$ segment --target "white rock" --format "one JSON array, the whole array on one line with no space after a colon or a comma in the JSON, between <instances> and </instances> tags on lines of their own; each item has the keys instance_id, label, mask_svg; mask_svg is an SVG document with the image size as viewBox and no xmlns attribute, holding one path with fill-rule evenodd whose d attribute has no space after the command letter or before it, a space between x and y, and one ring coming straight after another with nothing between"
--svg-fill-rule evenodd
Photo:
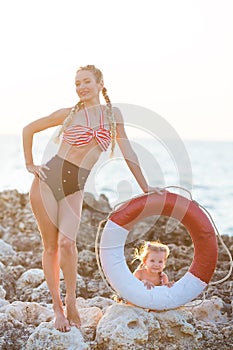
<instances>
[{"instance_id":1,"label":"white rock","mask_svg":"<svg viewBox=\"0 0 233 350\"><path fill-rule=\"evenodd\" d=\"M90 349L89 344L85 343L82 334L78 328L72 326L70 332L60 332L54 328L53 322L48 322L50 323L42 322L31 335L28 340L26 346L25 350L67 350L86 350Z\"/></svg>"},{"instance_id":2,"label":"white rock","mask_svg":"<svg viewBox=\"0 0 233 350\"><path fill-rule=\"evenodd\" d=\"M34 268L35 269L30 269L26 271L21 275L16 284L17 289L22 289L23 291L25 287L28 288L28 287L32 288L36 287L41 284L44 280L44 273L42 269Z\"/></svg>"},{"instance_id":3,"label":"white rock","mask_svg":"<svg viewBox=\"0 0 233 350\"><path fill-rule=\"evenodd\" d=\"M16 253L10 244L9 244L5 242L1 239L0 240L0 258L1 256L5 257L7 255L12 255L10 256L16 255Z\"/></svg>"},{"instance_id":4,"label":"white rock","mask_svg":"<svg viewBox=\"0 0 233 350\"><path fill-rule=\"evenodd\" d=\"M20 230L24 230L25 228L25 223L23 222L19 222L19 226L18 224Z\"/></svg>"},{"instance_id":5,"label":"white rock","mask_svg":"<svg viewBox=\"0 0 233 350\"><path fill-rule=\"evenodd\" d=\"M0 285L0 299L5 299L6 293L5 289Z\"/></svg>"},{"instance_id":6,"label":"white rock","mask_svg":"<svg viewBox=\"0 0 233 350\"><path fill-rule=\"evenodd\" d=\"M0 299L0 312L4 312L6 306L10 304L7 300L4 299Z\"/></svg>"},{"instance_id":7,"label":"white rock","mask_svg":"<svg viewBox=\"0 0 233 350\"><path fill-rule=\"evenodd\" d=\"M96 334L96 340L99 346L111 350L120 349L125 350L146 349L148 344L153 344L153 349L159 349L162 342L164 344L164 348L168 349L171 343L176 346L174 349L196 349L197 343L202 336L202 335L190 322L193 318L191 312L181 308L174 310L170 310L162 312L157 312L153 311L147 312L146 310L136 307L123 304L114 304L107 309L104 315L97 325Z\"/></svg>"},{"instance_id":8,"label":"white rock","mask_svg":"<svg viewBox=\"0 0 233 350\"><path fill-rule=\"evenodd\" d=\"M100 308L96 307L88 307L90 308L85 308L79 309L79 312L81 320L82 327L92 327L92 328L96 327L100 319L102 318L103 314Z\"/></svg>"},{"instance_id":9,"label":"white rock","mask_svg":"<svg viewBox=\"0 0 233 350\"><path fill-rule=\"evenodd\" d=\"M5 301L6 292L4 288L0 285L0 312L3 312L5 306L9 304L9 303L6 299Z\"/></svg>"},{"instance_id":10,"label":"white rock","mask_svg":"<svg viewBox=\"0 0 233 350\"><path fill-rule=\"evenodd\" d=\"M46 281L42 282L37 288L33 288L31 294L31 301L40 302L44 301L44 299L48 299L47 298L50 294ZM42 297L45 296L44 298Z\"/></svg>"},{"instance_id":11,"label":"white rock","mask_svg":"<svg viewBox=\"0 0 233 350\"><path fill-rule=\"evenodd\" d=\"M215 296L210 299L204 301L198 305L192 308L191 311L195 319L206 322L211 322L215 323L216 322L223 322L223 323L228 321L227 315L222 313L222 309L224 308L224 304L221 298ZM197 301L193 303L195 304L199 301Z\"/></svg>"},{"instance_id":12,"label":"white rock","mask_svg":"<svg viewBox=\"0 0 233 350\"><path fill-rule=\"evenodd\" d=\"M54 315L52 310L37 303L33 302L27 302L15 301L5 307L4 312L13 318L25 324L30 324L36 326L38 326L41 322L50 321L54 318Z\"/></svg>"},{"instance_id":13,"label":"white rock","mask_svg":"<svg viewBox=\"0 0 233 350\"><path fill-rule=\"evenodd\" d=\"M96 341L104 346L108 345L108 350L114 349L131 347L140 344L146 344L148 340L148 328L143 321L143 319L139 317L134 307L129 307L124 305L114 304L107 309L106 312L98 324L96 332Z\"/></svg>"},{"instance_id":14,"label":"white rock","mask_svg":"<svg viewBox=\"0 0 233 350\"><path fill-rule=\"evenodd\" d=\"M101 297L99 296L95 296L97 297L86 299L85 299L82 297L78 297L76 303L77 307L80 308L84 308L91 307L95 306L103 310L103 311L108 307L115 303L112 299L108 298Z\"/></svg>"}]
</instances>

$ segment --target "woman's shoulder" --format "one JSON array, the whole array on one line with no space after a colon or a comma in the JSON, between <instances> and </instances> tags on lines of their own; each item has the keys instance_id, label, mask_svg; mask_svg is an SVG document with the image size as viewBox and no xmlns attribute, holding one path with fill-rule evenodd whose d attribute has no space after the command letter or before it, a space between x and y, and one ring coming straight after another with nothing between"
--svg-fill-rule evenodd
<instances>
[{"instance_id":1,"label":"woman's shoulder","mask_svg":"<svg viewBox=\"0 0 233 350\"><path fill-rule=\"evenodd\" d=\"M123 123L123 116L120 109L118 107L114 106L113 108L112 106L112 110L114 114L116 122L119 123Z\"/></svg>"},{"instance_id":2,"label":"woman's shoulder","mask_svg":"<svg viewBox=\"0 0 233 350\"><path fill-rule=\"evenodd\" d=\"M63 123L63 122L65 119L69 114L72 108L73 107L64 107L66 108L62 108L55 111L48 116L48 118L52 120L55 119L61 123Z\"/></svg>"},{"instance_id":3,"label":"woman's shoulder","mask_svg":"<svg viewBox=\"0 0 233 350\"><path fill-rule=\"evenodd\" d=\"M72 109L72 107L65 107L63 108L62 108L56 111L55 113L57 113L57 115L61 115L60 116L65 118L65 116L66 118L71 111Z\"/></svg>"}]
</instances>

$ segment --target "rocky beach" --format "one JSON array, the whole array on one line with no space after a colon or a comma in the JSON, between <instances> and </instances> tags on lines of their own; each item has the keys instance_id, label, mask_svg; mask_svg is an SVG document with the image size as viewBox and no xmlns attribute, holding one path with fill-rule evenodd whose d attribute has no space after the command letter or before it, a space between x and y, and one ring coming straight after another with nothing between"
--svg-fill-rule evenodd
<instances>
[{"instance_id":1,"label":"rocky beach","mask_svg":"<svg viewBox=\"0 0 233 350\"><path fill-rule=\"evenodd\" d=\"M97 264L95 250L95 240L100 221L106 219L111 209L107 198L102 194L97 201L90 193L85 193L82 218L77 244L79 254L77 284L77 302L82 322L80 330L73 327L70 332L62 333L53 328L53 314L50 295L45 281L41 263L42 243L29 203L28 194L20 193L16 190L8 190L0 193L0 349L5 350L75 349L106 350L130 349L173 350L214 349L229 350L233 348L233 303L232 298L233 282L231 276L221 283L209 286L198 299L178 309L158 312L145 310L135 306L131 306L115 300L113 293L102 279ZM165 271L171 280L176 281L184 275L191 263L193 255L193 247L191 239L184 226L177 224L172 232L164 233L168 218L162 217L158 218L150 217L136 225L130 234L125 249L125 256L131 270L137 265L131 264L133 249L144 240L158 240L169 245L171 251ZM223 279L228 274L230 264L227 252L219 242L219 254L217 267L212 281ZM233 251L233 236L222 235L222 239L232 255ZM62 272L60 277L62 297L65 290Z\"/></svg>"}]
</instances>

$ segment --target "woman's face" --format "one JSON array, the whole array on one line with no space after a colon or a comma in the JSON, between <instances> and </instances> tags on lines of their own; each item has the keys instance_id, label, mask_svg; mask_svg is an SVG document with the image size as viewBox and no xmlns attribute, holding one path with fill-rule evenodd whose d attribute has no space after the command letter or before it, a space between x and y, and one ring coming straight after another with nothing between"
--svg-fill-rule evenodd
<instances>
[{"instance_id":1,"label":"woman's face","mask_svg":"<svg viewBox=\"0 0 233 350\"><path fill-rule=\"evenodd\" d=\"M85 102L89 101L98 102L99 98L99 94L103 87L103 82L97 83L94 75L91 71L85 70L81 70L76 73L75 82L76 87L76 91L81 101Z\"/></svg>"}]
</instances>

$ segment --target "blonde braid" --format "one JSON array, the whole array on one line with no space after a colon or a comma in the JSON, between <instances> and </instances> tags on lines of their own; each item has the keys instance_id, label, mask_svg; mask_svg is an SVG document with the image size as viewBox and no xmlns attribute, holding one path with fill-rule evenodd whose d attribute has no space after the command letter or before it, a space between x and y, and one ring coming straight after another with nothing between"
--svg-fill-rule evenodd
<instances>
[{"instance_id":1,"label":"blonde braid","mask_svg":"<svg viewBox=\"0 0 233 350\"><path fill-rule=\"evenodd\" d=\"M66 118L65 119L61 127L58 132L57 136L54 137L54 142L58 144L60 140L60 137L63 132L67 126L71 123L73 117L82 107L83 109L83 103L84 102L80 101L73 107L72 107L70 112Z\"/></svg>"},{"instance_id":2,"label":"blonde braid","mask_svg":"<svg viewBox=\"0 0 233 350\"><path fill-rule=\"evenodd\" d=\"M107 89L104 87L103 86L102 93L106 103L107 109L107 117L109 121L111 134L111 153L110 157L112 157L114 155L114 151L116 143L116 123L112 106L111 102L107 93Z\"/></svg>"},{"instance_id":3,"label":"blonde braid","mask_svg":"<svg viewBox=\"0 0 233 350\"><path fill-rule=\"evenodd\" d=\"M110 125L111 137L111 153L110 157L112 157L113 156L116 143L116 124L111 102L107 93L107 89L105 87L102 89L102 93L106 103L107 111L107 117ZM88 65L80 67L79 68L77 72L83 70L91 71L95 77L97 83L100 83L103 79L103 75L100 69L99 69L93 65Z\"/></svg>"}]
</instances>

